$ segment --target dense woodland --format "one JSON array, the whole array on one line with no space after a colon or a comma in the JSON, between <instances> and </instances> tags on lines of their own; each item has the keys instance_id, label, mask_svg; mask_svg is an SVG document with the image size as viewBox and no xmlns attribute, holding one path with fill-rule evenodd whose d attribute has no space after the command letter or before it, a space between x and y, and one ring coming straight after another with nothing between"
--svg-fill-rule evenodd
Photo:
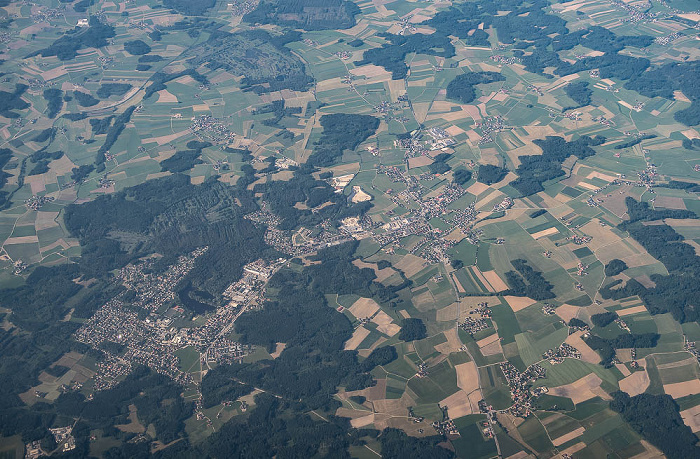
<instances>
[{"instance_id":1,"label":"dense woodland","mask_svg":"<svg viewBox=\"0 0 700 459\"><path fill-rule=\"evenodd\" d=\"M591 96L593 92L589 87L589 83L584 81L578 81L569 84L564 87L565 92L577 105L575 106L562 108L564 111L581 107L591 104Z\"/></svg>"},{"instance_id":2,"label":"dense woodland","mask_svg":"<svg viewBox=\"0 0 700 459\"><path fill-rule=\"evenodd\" d=\"M462 167L463 168L458 168L454 170L453 177L454 182L460 185L464 185L472 179L472 172Z\"/></svg>"},{"instance_id":3,"label":"dense woodland","mask_svg":"<svg viewBox=\"0 0 700 459\"><path fill-rule=\"evenodd\" d=\"M188 150L178 151L172 156L160 162L162 172L163 171L167 171L175 173L185 172L191 170L195 165L204 163L201 159L202 150L212 146L212 144L208 142L189 141L187 145Z\"/></svg>"},{"instance_id":4,"label":"dense woodland","mask_svg":"<svg viewBox=\"0 0 700 459\"><path fill-rule=\"evenodd\" d=\"M486 164L488 165L480 165L478 171L477 177L477 181L490 185L496 183L500 181L505 177L508 172L506 168Z\"/></svg>"},{"instance_id":5,"label":"dense woodland","mask_svg":"<svg viewBox=\"0 0 700 459\"><path fill-rule=\"evenodd\" d=\"M604 271L605 275L609 277L617 275L621 273L628 268L627 264L623 261L619 259L613 259L605 265Z\"/></svg>"},{"instance_id":6,"label":"dense woodland","mask_svg":"<svg viewBox=\"0 0 700 459\"><path fill-rule=\"evenodd\" d=\"M234 366L235 377L243 382L295 400L302 400L303 405L312 408L327 408L338 403L331 398L341 385L348 390L360 390L373 384L373 379L368 372L374 365L384 363L396 355L379 355L374 359L367 358L371 365L359 364L355 351L344 351L344 344L352 335L354 329L347 317L327 305L324 293L356 294L364 296L372 296L375 276L373 271L367 268L361 269L351 263L357 243L353 242L322 250L317 256L324 263L306 267L300 272L289 270L280 271L270 280L268 287L278 293L267 302L262 310L252 312L241 317L236 323L236 332L241 334L244 342L271 347L277 342L287 343L285 349L277 359Z\"/></svg>"},{"instance_id":7,"label":"dense woodland","mask_svg":"<svg viewBox=\"0 0 700 459\"><path fill-rule=\"evenodd\" d=\"M99 100L87 93L79 91L73 91L73 95L78 103L82 107L90 107L98 104Z\"/></svg>"},{"instance_id":8,"label":"dense woodland","mask_svg":"<svg viewBox=\"0 0 700 459\"><path fill-rule=\"evenodd\" d=\"M106 132L107 135L103 144L98 151L96 155L95 163L99 166L104 164L106 157L106 155L117 140L127 124L130 120L132 115L136 108L136 106L134 105L129 107L121 114L114 119L114 122L110 128ZM104 169L103 165L102 169Z\"/></svg>"},{"instance_id":9,"label":"dense woodland","mask_svg":"<svg viewBox=\"0 0 700 459\"><path fill-rule=\"evenodd\" d=\"M347 29L352 27L356 24L354 16L360 12L359 8L353 1L345 0L262 0L254 10L244 16L243 20L250 23L259 24L273 24L293 28L301 28L308 30Z\"/></svg>"},{"instance_id":10,"label":"dense woodland","mask_svg":"<svg viewBox=\"0 0 700 459\"><path fill-rule=\"evenodd\" d=\"M409 35L394 35L386 33L377 34L386 39L387 43L380 48L372 48L365 51L362 60L354 63L358 65L372 64L384 67L388 71L392 73L392 79L396 80L405 78L408 73L408 67L405 62L405 58L408 53L417 53L449 58L455 56L455 48L448 36L438 33L427 35L418 33Z\"/></svg>"},{"instance_id":11,"label":"dense woodland","mask_svg":"<svg viewBox=\"0 0 700 459\"><path fill-rule=\"evenodd\" d=\"M43 97L47 102L47 116L50 118L55 118L60 111L63 106L63 91L59 89L55 88L51 88L43 91Z\"/></svg>"},{"instance_id":12,"label":"dense woodland","mask_svg":"<svg viewBox=\"0 0 700 459\"><path fill-rule=\"evenodd\" d=\"M653 314L670 312L676 320L683 322L700 320L700 314L697 307L697 299L700 295L700 286L697 281L700 276L700 260L692 246L683 242L685 238L668 225L645 225L644 222L661 220L667 218L698 218L695 213L685 210L657 210L650 208L648 204L629 197L626 200L629 220L620 224L619 228L626 231L652 255L664 264L670 275L655 274L650 277L656 286L648 289L632 278L623 287L620 279L604 286L600 291L604 298L620 299L636 295L641 297L649 310Z\"/></svg>"},{"instance_id":13,"label":"dense woodland","mask_svg":"<svg viewBox=\"0 0 700 459\"><path fill-rule=\"evenodd\" d=\"M312 228L327 219L337 220L342 218L361 215L371 207L371 203L367 202L355 204L350 203L345 195L336 193L334 188L324 181L315 179L310 172L314 170L302 165L294 174L293 178L287 181L270 181L264 184L258 184L255 188L255 192L262 192L265 200L269 204L271 209L281 220L279 227L287 230L304 226L308 228ZM251 166L249 175L238 180L242 184L254 179ZM297 202L304 206L296 206Z\"/></svg>"},{"instance_id":14,"label":"dense woodland","mask_svg":"<svg viewBox=\"0 0 700 459\"><path fill-rule=\"evenodd\" d=\"M19 118L20 115L13 111L15 110L23 110L29 107L31 105L23 100L22 101L22 96L28 88L28 86L21 84L16 84L14 92L0 91L0 115L10 119Z\"/></svg>"},{"instance_id":15,"label":"dense woodland","mask_svg":"<svg viewBox=\"0 0 700 459\"><path fill-rule=\"evenodd\" d=\"M255 29L233 34L217 30L213 31L207 41L193 48L188 54L192 56L187 62L194 68L204 65L213 70L224 69L233 74L243 76L242 87L243 91L252 91L259 94L286 89L297 91L307 91L315 80L306 73L305 64L287 48L287 44L303 40L299 31L287 31L282 35L275 35L261 29Z\"/></svg>"},{"instance_id":16,"label":"dense woodland","mask_svg":"<svg viewBox=\"0 0 700 459\"><path fill-rule=\"evenodd\" d=\"M151 48L148 44L141 40L131 40L133 41L128 41L124 43L124 48L129 54L134 55L143 55L147 54L151 52Z\"/></svg>"},{"instance_id":17,"label":"dense woodland","mask_svg":"<svg viewBox=\"0 0 700 459\"><path fill-rule=\"evenodd\" d=\"M654 333L646 333L644 334L622 334L612 339L605 339L593 334L583 340L591 347L598 352L601 358L601 364L608 369L614 365L615 349L636 348L651 348L655 347L661 335Z\"/></svg>"},{"instance_id":18,"label":"dense woodland","mask_svg":"<svg viewBox=\"0 0 700 459\"><path fill-rule=\"evenodd\" d=\"M167 8L172 9L184 15L200 16L206 13L208 10L216 5L216 0L199 0L195 1L185 0L163 0L163 5Z\"/></svg>"},{"instance_id":19,"label":"dense woodland","mask_svg":"<svg viewBox=\"0 0 700 459\"><path fill-rule=\"evenodd\" d=\"M595 150L591 146L598 146L605 142L605 138L598 136L592 138L588 136L582 136L575 140L568 142L563 137L553 136L548 136L543 140L535 140L534 142L542 151L542 155L529 155L519 156L520 164L516 170L518 178L509 184L520 192L522 196L529 196L544 190L543 183L565 175L562 164L566 158L573 155L580 159L586 158L595 154Z\"/></svg>"},{"instance_id":20,"label":"dense woodland","mask_svg":"<svg viewBox=\"0 0 700 459\"><path fill-rule=\"evenodd\" d=\"M399 333L399 339L406 341L411 341L420 340L426 338L427 334L427 330L425 325L421 319L417 318L410 318L404 320L401 325L401 329Z\"/></svg>"},{"instance_id":21,"label":"dense woodland","mask_svg":"<svg viewBox=\"0 0 700 459\"><path fill-rule=\"evenodd\" d=\"M684 459L700 457L700 449L697 444L698 440L689 427L685 425L679 413L679 408L675 401L668 395L660 395L642 394L632 397L623 392L615 392L610 403L610 408L621 414L624 419L641 435L652 444L658 448L670 459Z\"/></svg>"},{"instance_id":22,"label":"dense woodland","mask_svg":"<svg viewBox=\"0 0 700 459\"><path fill-rule=\"evenodd\" d=\"M505 273L506 279L510 289L503 293L504 295L525 296L533 299L539 301L550 299L556 297L552 291L553 287L543 276L541 272L534 270L523 258L510 261L516 271L509 271Z\"/></svg>"},{"instance_id":23,"label":"dense woodland","mask_svg":"<svg viewBox=\"0 0 700 459\"><path fill-rule=\"evenodd\" d=\"M121 96L127 93L132 87L132 85L124 83L102 83L96 92L96 95L100 98L104 99L113 96Z\"/></svg>"},{"instance_id":24,"label":"dense woodland","mask_svg":"<svg viewBox=\"0 0 700 459\"><path fill-rule=\"evenodd\" d=\"M596 326L600 327L604 327L608 325L617 319L618 319L618 315L614 312L606 312L602 313L591 315L591 322Z\"/></svg>"},{"instance_id":25,"label":"dense woodland","mask_svg":"<svg viewBox=\"0 0 700 459\"><path fill-rule=\"evenodd\" d=\"M435 174L443 174L452 169L447 162L453 155L446 153L441 153L433 158L433 162L428 166L430 173Z\"/></svg>"},{"instance_id":26,"label":"dense woodland","mask_svg":"<svg viewBox=\"0 0 700 459\"><path fill-rule=\"evenodd\" d=\"M242 216L258 208L248 192L222 183L213 178L198 186L190 184L188 176L174 175L147 182L112 195L100 197L88 203L66 207L65 221L68 230L80 240L82 249L80 265L83 272L99 276L149 253L160 253L168 261L202 246L209 246L210 250L200 257L187 278L196 288L217 296L233 281L239 277L243 265L264 254L272 254L264 243L262 232Z\"/></svg>"},{"instance_id":27,"label":"dense woodland","mask_svg":"<svg viewBox=\"0 0 700 459\"><path fill-rule=\"evenodd\" d=\"M308 163L317 167L327 167L333 165L342 155L345 150L353 150L360 144L374 134L379 126L379 119L374 116L338 113L334 114L323 115L320 120L323 131L321 137L314 145L312 154L309 158Z\"/></svg>"},{"instance_id":28,"label":"dense woodland","mask_svg":"<svg viewBox=\"0 0 700 459\"><path fill-rule=\"evenodd\" d=\"M464 104L472 103L476 98L476 93L474 86L481 84L487 84L496 82L505 81L505 77L496 72L469 72L457 76L449 83L446 89L446 94L448 99L452 99Z\"/></svg>"},{"instance_id":29,"label":"dense woodland","mask_svg":"<svg viewBox=\"0 0 700 459\"><path fill-rule=\"evenodd\" d=\"M59 60L64 61L72 60L76 57L79 50L89 47L100 48L108 44L108 39L116 36L115 28L110 25L102 22L95 16L89 17L89 27L86 28L78 27L68 32L54 42L48 47L33 54L27 57L38 55L45 57L56 56Z\"/></svg>"}]
</instances>

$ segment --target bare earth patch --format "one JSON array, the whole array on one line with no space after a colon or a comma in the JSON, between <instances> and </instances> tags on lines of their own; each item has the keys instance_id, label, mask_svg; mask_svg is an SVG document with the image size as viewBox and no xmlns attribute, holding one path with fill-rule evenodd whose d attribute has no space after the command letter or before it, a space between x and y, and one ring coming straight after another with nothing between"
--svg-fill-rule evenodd
<instances>
[{"instance_id":1,"label":"bare earth patch","mask_svg":"<svg viewBox=\"0 0 700 459\"><path fill-rule=\"evenodd\" d=\"M693 380L679 383L667 384L663 384L664 392L669 395L675 399L683 397L689 395L700 394L700 380Z\"/></svg>"},{"instance_id":2,"label":"bare earth patch","mask_svg":"<svg viewBox=\"0 0 700 459\"><path fill-rule=\"evenodd\" d=\"M685 424L690 427L694 434L700 430L700 405L698 405L693 407L686 410L679 412Z\"/></svg>"},{"instance_id":3,"label":"bare earth patch","mask_svg":"<svg viewBox=\"0 0 700 459\"><path fill-rule=\"evenodd\" d=\"M455 366L455 370L457 375L457 386L464 390L468 394L479 388L478 375L478 371L474 362L469 362L461 364Z\"/></svg>"},{"instance_id":4,"label":"bare earth patch","mask_svg":"<svg viewBox=\"0 0 700 459\"><path fill-rule=\"evenodd\" d=\"M569 335L564 342L576 348L581 354L581 360L585 362L596 364L600 363L600 357L597 352L596 352L585 343L581 337L585 332L579 331Z\"/></svg>"},{"instance_id":5,"label":"bare earth patch","mask_svg":"<svg viewBox=\"0 0 700 459\"><path fill-rule=\"evenodd\" d=\"M471 405L469 402L468 394L461 390L458 391L441 401L439 406L447 406L450 418L455 419L466 415L473 414Z\"/></svg>"},{"instance_id":6,"label":"bare earth patch","mask_svg":"<svg viewBox=\"0 0 700 459\"><path fill-rule=\"evenodd\" d=\"M625 316L648 311L644 305L639 305L641 306L637 306L620 310L616 311L619 316Z\"/></svg>"},{"instance_id":7,"label":"bare earth patch","mask_svg":"<svg viewBox=\"0 0 700 459\"><path fill-rule=\"evenodd\" d=\"M650 381L647 373L645 369L644 371L637 371L633 373L629 376L619 381L619 385L621 390L627 393L631 396L635 396L641 394L648 388Z\"/></svg>"},{"instance_id":8,"label":"bare earth patch","mask_svg":"<svg viewBox=\"0 0 700 459\"><path fill-rule=\"evenodd\" d=\"M366 318L371 317L379 310L379 306L373 299L367 298L360 298L349 308L350 312L357 318Z\"/></svg>"},{"instance_id":9,"label":"bare earth patch","mask_svg":"<svg viewBox=\"0 0 700 459\"><path fill-rule=\"evenodd\" d=\"M579 427L573 431L563 435L557 438L552 440L552 443L556 446L558 446L568 442L582 435L585 431L584 427Z\"/></svg>"},{"instance_id":10,"label":"bare earth patch","mask_svg":"<svg viewBox=\"0 0 700 459\"><path fill-rule=\"evenodd\" d=\"M569 398L576 404L578 404L598 396L598 394L594 392L594 389L599 388L602 381L598 376L592 373L572 383L554 388L550 389L549 394Z\"/></svg>"},{"instance_id":11,"label":"bare earth patch","mask_svg":"<svg viewBox=\"0 0 700 459\"><path fill-rule=\"evenodd\" d=\"M278 342L277 344L276 342L276 347L274 352L270 354L273 359L275 359L279 357L286 346L286 343L282 343Z\"/></svg>"},{"instance_id":12,"label":"bare earth patch","mask_svg":"<svg viewBox=\"0 0 700 459\"><path fill-rule=\"evenodd\" d=\"M358 327L353 333L352 337L345 343L344 350L356 350L359 345L370 333L370 331L363 327Z\"/></svg>"},{"instance_id":13,"label":"bare earth patch","mask_svg":"<svg viewBox=\"0 0 700 459\"><path fill-rule=\"evenodd\" d=\"M530 298L526 297L518 297L508 295L510 296L504 296L504 298L507 302L513 311L513 312L517 312L528 307L536 302L536 301Z\"/></svg>"},{"instance_id":14,"label":"bare earth patch","mask_svg":"<svg viewBox=\"0 0 700 459\"><path fill-rule=\"evenodd\" d=\"M482 272L483 275L492 287L498 292L506 290L509 288L508 286L500 277L495 270L490 271Z\"/></svg>"},{"instance_id":15,"label":"bare earth patch","mask_svg":"<svg viewBox=\"0 0 700 459\"><path fill-rule=\"evenodd\" d=\"M567 323L569 323L571 319L576 318L577 315L580 309L579 307L567 304L563 304L554 310L557 316L558 316Z\"/></svg>"}]
</instances>

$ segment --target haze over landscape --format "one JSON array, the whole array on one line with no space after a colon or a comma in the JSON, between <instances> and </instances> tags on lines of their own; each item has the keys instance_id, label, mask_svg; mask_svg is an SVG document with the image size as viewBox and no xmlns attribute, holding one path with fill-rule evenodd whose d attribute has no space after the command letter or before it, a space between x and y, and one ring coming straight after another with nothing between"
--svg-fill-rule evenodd
<instances>
[{"instance_id":1,"label":"haze over landscape","mask_svg":"<svg viewBox=\"0 0 700 459\"><path fill-rule=\"evenodd\" d=\"M700 458L700 221L700 8L694 0L126 0L0 0L0 458L373 458Z\"/></svg>"}]
</instances>

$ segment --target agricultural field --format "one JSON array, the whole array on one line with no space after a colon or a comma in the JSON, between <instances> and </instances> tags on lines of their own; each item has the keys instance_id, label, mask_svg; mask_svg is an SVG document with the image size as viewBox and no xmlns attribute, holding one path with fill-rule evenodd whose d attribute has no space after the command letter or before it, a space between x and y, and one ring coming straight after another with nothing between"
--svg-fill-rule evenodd
<instances>
[{"instance_id":1,"label":"agricultural field","mask_svg":"<svg viewBox=\"0 0 700 459\"><path fill-rule=\"evenodd\" d=\"M131 457L163 454L219 457L261 451L270 456L322 455L330 445L355 457L403 457L424 450L423 457L657 457L682 458L700 456L700 316L697 311L700 270L700 13L692 1L575 0L564 2L376 0L248 0L216 1L0 0L0 386L0 459L74 451L77 457ZM71 426L70 440L47 429ZM281 431L271 434L260 426L274 423ZM296 431L288 420L303 419Z\"/></svg>"}]
</instances>

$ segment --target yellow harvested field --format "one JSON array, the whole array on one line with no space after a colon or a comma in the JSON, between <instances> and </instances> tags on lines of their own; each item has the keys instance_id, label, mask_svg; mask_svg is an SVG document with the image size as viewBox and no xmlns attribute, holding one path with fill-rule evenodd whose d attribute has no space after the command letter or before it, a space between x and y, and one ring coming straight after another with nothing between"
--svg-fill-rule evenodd
<instances>
[{"instance_id":1,"label":"yellow harvested field","mask_svg":"<svg viewBox=\"0 0 700 459\"><path fill-rule=\"evenodd\" d=\"M443 343L434 346L435 350L439 352L444 355L448 355L451 353L459 351L462 345L462 343L459 338L458 333L456 328L452 328L444 332L444 336L446 337L447 341Z\"/></svg>"},{"instance_id":2,"label":"yellow harvested field","mask_svg":"<svg viewBox=\"0 0 700 459\"><path fill-rule=\"evenodd\" d=\"M618 103L626 108L630 110L632 110L634 109L632 105L627 102L620 100L618 100Z\"/></svg>"},{"instance_id":3,"label":"yellow harvested field","mask_svg":"<svg viewBox=\"0 0 700 459\"><path fill-rule=\"evenodd\" d=\"M468 394L461 390L460 390L440 401L440 406L447 406L450 418L455 419L467 415L473 414L472 408L469 402Z\"/></svg>"},{"instance_id":4,"label":"yellow harvested field","mask_svg":"<svg viewBox=\"0 0 700 459\"><path fill-rule=\"evenodd\" d=\"M451 241L459 242L460 241L466 237L465 235L460 228L455 228L453 231L446 236L445 237L446 240Z\"/></svg>"},{"instance_id":5,"label":"yellow harvested field","mask_svg":"<svg viewBox=\"0 0 700 459\"><path fill-rule=\"evenodd\" d=\"M38 211L34 226L37 232L38 231L60 225L55 221L58 217L60 212L52 212Z\"/></svg>"},{"instance_id":6,"label":"yellow harvested field","mask_svg":"<svg viewBox=\"0 0 700 459\"><path fill-rule=\"evenodd\" d=\"M350 421L351 426L355 428L360 428L365 427L374 423L374 420L375 416L373 413L368 415L352 419Z\"/></svg>"},{"instance_id":7,"label":"yellow harvested field","mask_svg":"<svg viewBox=\"0 0 700 459\"><path fill-rule=\"evenodd\" d=\"M478 403L479 401L483 399L483 394L482 396L481 390L477 389L469 394L469 401L472 407L473 412L477 413L479 412Z\"/></svg>"},{"instance_id":8,"label":"yellow harvested field","mask_svg":"<svg viewBox=\"0 0 700 459\"><path fill-rule=\"evenodd\" d=\"M44 174L39 174L41 175L36 175L30 176L25 179L25 183L29 183L31 190L32 194L36 195L46 190L45 189Z\"/></svg>"},{"instance_id":9,"label":"yellow harvested field","mask_svg":"<svg viewBox=\"0 0 700 459\"><path fill-rule=\"evenodd\" d=\"M415 401L405 392L400 399L381 399L373 401L374 408L377 413L386 414L396 416L405 416L407 407L415 405Z\"/></svg>"},{"instance_id":10,"label":"yellow harvested field","mask_svg":"<svg viewBox=\"0 0 700 459\"><path fill-rule=\"evenodd\" d=\"M503 354L503 349L502 349L500 340L489 344L479 349L483 356L490 356L494 355Z\"/></svg>"},{"instance_id":11,"label":"yellow harvested field","mask_svg":"<svg viewBox=\"0 0 700 459\"><path fill-rule=\"evenodd\" d=\"M276 345L275 351L270 354L273 359L275 359L279 357L286 346L286 343L282 343L278 342Z\"/></svg>"},{"instance_id":12,"label":"yellow harvested field","mask_svg":"<svg viewBox=\"0 0 700 459\"><path fill-rule=\"evenodd\" d=\"M57 78L67 74L67 69L63 66L61 66L42 73L41 76L45 81L49 81Z\"/></svg>"},{"instance_id":13,"label":"yellow harvested field","mask_svg":"<svg viewBox=\"0 0 700 459\"><path fill-rule=\"evenodd\" d=\"M632 374L630 370L627 367L627 366L621 363L616 363L615 366L621 373L624 377L627 377L631 375Z\"/></svg>"},{"instance_id":14,"label":"yellow harvested field","mask_svg":"<svg viewBox=\"0 0 700 459\"><path fill-rule=\"evenodd\" d=\"M167 144L176 140L184 136L189 134L190 132L189 130L185 130L176 133L164 136L153 138L146 139L142 142L145 143L156 142L159 146Z\"/></svg>"},{"instance_id":15,"label":"yellow harvested field","mask_svg":"<svg viewBox=\"0 0 700 459\"><path fill-rule=\"evenodd\" d=\"M567 323L572 319L575 318L580 310L580 307L574 306L567 304L563 304L555 309L555 314Z\"/></svg>"},{"instance_id":16,"label":"yellow harvested field","mask_svg":"<svg viewBox=\"0 0 700 459\"><path fill-rule=\"evenodd\" d=\"M577 186L581 186L589 190L597 190L599 187L595 185L583 181L579 181L577 184Z\"/></svg>"},{"instance_id":17,"label":"yellow harvested field","mask_svg":"<svg viewBox=\"0 0 700 459\"><path fill-rule=\"evenodd\" d=\"M354 332L352 336L345 344L344 349L347 350L356 350L362 341L370 334L369 330L363 327L358 327Z\"/></svg>"},{"instance_id":18,"label":"yellow harvested field","mask_svg":"<svg viewBox=\"0 0 700 459\"><path fill-rule=\"evenodd\" d=\"M677 90L675 91L674 92L674 96L675 100L689 103L692 101L682 92L683 91Z\"/></svg>"},{"instance_id":19,"label":"yellow harvested field","mask_svg":"<svg viewBox=\"0 0 700 459\"><path fill-rule=\"evenodd\" d=\"M409 157L408 162L409 169L420 167L427 166L433 163L433 159L428 156L419 156L417 157L410 158Z\"/></svg>"},{"instance_id":20,"label":"yellow harvested field","mask_svg":"<svg viewBox=\"0 0 700 459\"><path fill-rule=\"evenodd\" d=\"M407 277L411 277L413 276L424 268L425 260L417 256L410 254L406 254L397 264L396 262L394 266L404 272Z\"/></svg>"},{"instance_id":21,"label":"yellow harvested field","mask_svg":"<svg viewBox=\"0 0 700 459\"><path fill-rule=\"evenodd\" d=\"M474 362L468 362L454 366L457 376L457 386L469 394L479 388L478 371Z\"/></svg>"},{"instance_id":22,"label":"yellow harvested field","mask_svg":"<svg viewBox=\"0 0 700 459\"><path fill-rule=\"evenodd\" d=\"M487 271L482 273L483 275L496 292L500 292L509 288L508 286L500 277L496 272L497 271L491 270L493 271Z\"/></svg>"},{"instance_id":23,"label":"yellow harvested field","mask_svg":"<svg viewBox=\"0 0 700 459\"><path fill-rule=\"evenodd\" d=\"M596 352L585 343L581 337L584 333L583 331L579 331L569 335L564 342L576 348L581 354L581 360L588 363L597 364L600 362L600 355Z\"/></svg>"},{"instance_id":24,"label":"yellow harvested field","mask_svg":"<svg viewBox=\"0 0 700 459\"><path fill-rule=\"evenodd\" d=\"M155 103L177 103L178 101L177 97L173 94L169 92L166 90L162 90L157 92L158 96L159 96L157 102Z\"/></svg>"},{"instance_id":25,"label":"yellow harvested field","mask_svg":"<svg viewBox=\"0 0 700 459\"><path fill-rule=\"evenodd\" d=\"M611 182L617 179L616 177L595 171L590 173L589 173L586 178L590 179L594 178L598 178L606 181Z\"/></svg>"},{"instance_id":26,"label":"yellow harvested field","mask_svg":"<svg viewBox=\"0 0 700 459\"><path fill-rule=\"evenodd\" d=\"M372 269L377 277L376 281L381 282L385 280L395 273L393 269L389 267L382 269L378 269L378 265L375 263L370 263L364 262L359 259L355 259L352 263L356 266L361 269L366 268Z\"/></svg>"},{"instance_id":27,"label":"yellow harvested field","mask_svg":"<svg viewBox=\"0 0 700 459\"><path fill-rule=\"evenodd\" d=\"M498 341L500 340L498 333L495 333L491 335L476 342L477 346L481 348Z\"/></svg>"},{"instance_id":28,"label":"yellow harvested field","mask_svg":"<svg viewBox=\"0 0 700 459\"><path fill-rule=\"evenodd\" d=\"M354 419L367 416L370 411L366 409L354 409L342 407L336 410L335 415L337 416L349 418ZM351 402L347 402L355 406L359 406L356 404Z\"/></svg>"},{"instance_id":29,"label":"yellow harvested field","mask_svg":"<svg viewBox=\"0 0 700 459\"><path fill-rule=\"evenodd\" d=\"M35 243L39 243L38 238L36 235L29 235L31 236L26 236L12 237L8 238L5 242L4 245L20 244Z\"/></svg>"},{"instance_id":30,"label":"yellow harvested field","mask_svg":"<svg viewBox=\"0 0 700 459\"><path fill-rule=\"evenodd\" d=\"M446 129L446 131L449 135L454 136L461 134L465 132L463 129L458 126L454 125L453 125Z\"/></svg>"},{"instance_id":31,"label":"yellow harvested field","mask_svg":"<svg viewBox=\"0 0 700 459\"><path fill-rule=\"evenodd\" d=\"M380 332L389 336L393 336L399 332L401 327L394 323L392 318L387 314L383 311L380 310L371 320L374 323L378 325L377 330Z\"/></svg>"},{"instance_id":32,"label":"yellow harvested field","mask_svg":"<svg viewBox=\"0 0 700 459\"><path fill-rule=\"evenodd\" d=\"M667 384L663 384L664 392L667 394L676 399L690 395L700 394L700 380L693 380L679 383Z\"/></svg>"},{"instance_id":33,"label":"yellow harvested field","mask_svg":"<svg viewBox=\"0 0 700 459\"><path fill-rule=\"evenodd\" d=\"M357 318L366 318L371 317L380 309L378 304L372 299L368 298L360 298L349 308L350 312Z\"/></svg>"},{"instance_id":34,"label":"yellow harvested field","mask_svg":"<svg viewBox=\"0 0 700 459\"><path fill-rule=\"evenodd\" d=\"M553 227L531 234L531 235L535 240L551 235L556 234L560 231L555 227Z\"/></svg>"},{"instance_id":35,"label":"yellow harvested field","mask_svg":"<svg viewBox=\"0 0 700 459\"><path fill-rule=\"evenodd\" d=\"M391 74L382 67L370 64L355 68L351 69L349 72L354 75L359 76L364 76L368 78L377 77L387 78L387 81L391 79Z\"/></svg>"},{"instance_id":36,"label":"yellow harvested field","mask_svg":"<svg viewBox=\"0 0 700 459\"><path fill-rule=\"evenodd\" d=\"M682 198L678 197L659 196L656 197L654 202L655 206L671 209L675 209L686 210L686 205Z\"/></svg>"},{"instance_id":37,"label":"yellow harvested field","mask_svg":"<svg viewBox=\"0 0 700 459\"><path fill-rule=\"evenodd\" d=\"M698 223L697 219L665 219L664 222L669 225L673 227L695 227L699 224Z\"/></svg>"},{"instance_id":38,"label":"yellow harvested field","mask_svg":"<svg viewBox=\"0 0 700 459\"><path fill-rule=\"evenodd\" d=\"M639 305L641 306L637 306L620 310L616 311L616 313L620 316L625 316L639 313L648 311L644 305Z\"/></svg>"},{"instance_id":39,"label":"yellow harvested field","mask_svg":"<svg viewBox=\"0 0 700 459\"><path fill-rule=\"evenodd\" d=\"M484 285L489 292L494 293L495 289L491 286L477 266L473 266L471 270L474 275L481 284Z\"/></svg>"},{"instance_id":40,"label":"yellow harvested field","mask_svg":"<svg viewBox=\"0 0 700 459\"><path fill-rule=\"evenodd\" d=\"M680 414L685 424L690 427L693 433L700 431L700 405L696 405L696 406L680 412Z\"/></svg>"},{"instance_id":41,"label":"yellow harvested field","mask_svg":"<svg viewBox=\"0 0 700 459\"><path fill-rule=\"evenodd\" d=\"M568 442L582 435L585 431L584 427L579 427L573 431L563 435L557 438L552 440L552 445L558 446Z\"/></svg>"},{"instance_id":42,"label":"yellow harvested field","mask_svg":"<svg viewBox=\"0 0 700 459\"><path fill-rule=\"evenodd\" d=\"M598 220L592 220L580 228L583 233L593 238L588 245L591 250L595 252L600 248L614 242L620 241L620 237L611 230L610 226L602 226ZM612 255L616 255L614 252ZM615 256L611 257L615 259Z\"/></svg>"},{"instance_id":43,"label":"yellow harvested field","mask_svg":"<svg viewBox=\"0 0 700 459\"><path fill-rule=\"evenodd\" d=\"M621 390L627 393L631 396L635 396L641 394L648 388L650 381L646 370L642 371L637 371L619 381L619 386Z\"/></svg>"},{"instance_id":44,"label":"yellow harvested field","mask_svg":"<svg viewBox=\"0 0 700 459\"><path fill-rule=\"evenodd\" d=\"M593 373L591 373L569 384L549 389L549 394L569 398L576 404L578 404L598 396L599 395L593 391L597 388L599 388L602 381L600 377Z\"/></svg>"},{"instance_id":45,"label":"yellow harvested field","mask_svg":"<svg viewBox=\"0 0 700 459\"><path fill-rule=\"evenodd\" d=\"M452 304L438 310L437 312L436 319L439 322L443 322L457 320L457 303Z\"/></svg>"},{"instance_id":46,"label":"yellow harvested field","mask_svg":"<svg viewBox=\"0 0 700 459\"><path fill-rule=\"evenodd\" d=\"M467 192L473 195L478 196L489 189L489 186L485 184L480 182L477 182L467 188Z\"/></svg>"},{"instance_id":47,"label":"yellow harvested field","mask_svg":"<svg viewBox=\"0 0 700 459\"><path fill-rule=\"evenodd\" d=\"M531 298L525 297L519 297L508 295L509 296L504 296L504 298L514 312L517 312L537 302Z\"/></svg>"}]
</instances>

